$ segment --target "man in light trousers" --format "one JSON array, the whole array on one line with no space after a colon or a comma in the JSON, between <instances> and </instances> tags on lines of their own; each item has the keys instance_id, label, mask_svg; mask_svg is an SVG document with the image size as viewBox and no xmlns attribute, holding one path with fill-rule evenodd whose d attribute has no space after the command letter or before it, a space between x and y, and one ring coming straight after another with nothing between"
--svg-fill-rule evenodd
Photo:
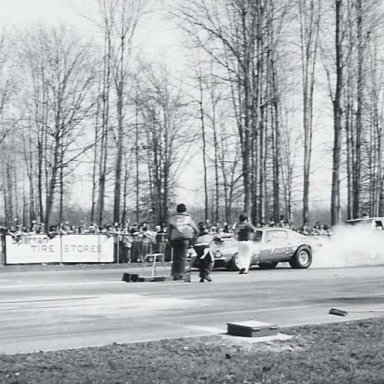
<instances>
[{"instance_id":1,"label":"man in light trousers","mask_svg":"<svg viewBox=\"0 0 384 384\"><path fill-rule=\"evenodd\" d=\"M252 239L255 229L252 224L248 220L248 216L245 214L241 214L239 217L239 222L237 226L238 253L238 260L239 274L247 274L251 263L252 251L253 244Z\"/></svg>"}]
</instances>

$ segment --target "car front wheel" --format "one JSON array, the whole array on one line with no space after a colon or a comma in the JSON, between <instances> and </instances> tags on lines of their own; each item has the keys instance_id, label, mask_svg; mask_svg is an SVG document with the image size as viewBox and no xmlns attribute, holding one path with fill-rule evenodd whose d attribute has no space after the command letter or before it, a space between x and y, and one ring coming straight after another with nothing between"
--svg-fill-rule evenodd
<instances>
[{"instance_id":1,"label":"car front wheel","mask_svg":"<svg viewBox=\"0 0 384 384\"><path fill-rule=\"evenodd\" d=\"M303 269L307 268L311 265L312 261L312 253L310 249L307 247L303 246L298 248L294 255L289 262L291 267L295 269Z\"/></svg>"}]
</instances>

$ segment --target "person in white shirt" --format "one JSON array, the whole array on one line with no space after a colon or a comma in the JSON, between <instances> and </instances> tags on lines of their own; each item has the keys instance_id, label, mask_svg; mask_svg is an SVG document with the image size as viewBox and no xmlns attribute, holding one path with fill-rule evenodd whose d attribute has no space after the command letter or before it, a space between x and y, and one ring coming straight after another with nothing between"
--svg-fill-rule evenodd
<instances>
[{"instance_id":1,"label":"person in white shirt","mask_svg":"<svg viewBox=\"0 0 384 384\"><path fill-rule=\"evenodd\" d=\"M248 216L242 213L239 217L239 222L236 229L237 230L238 250L238 265L240 270L238 274L247 274L250 266L252 253L252 236L255 230L254 226L248 221Z\"/></svg>"}]
</instances>

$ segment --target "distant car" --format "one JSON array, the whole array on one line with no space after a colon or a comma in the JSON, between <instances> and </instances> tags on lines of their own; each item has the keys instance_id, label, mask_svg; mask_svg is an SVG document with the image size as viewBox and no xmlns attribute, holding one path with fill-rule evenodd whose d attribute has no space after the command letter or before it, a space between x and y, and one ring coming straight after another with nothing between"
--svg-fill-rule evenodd
<instances>
[{"instance_id":1,"label":"distant car","mask_svg":"<svg viewBox=\"0 0 384 384\"><path fill-rule=\"evenodd\" d=\"M380 230L382 231L384 228L384 218L382 217L365 217L361 218L348 220L346 222L347 225L360 226L364 226L369 227L373 229Z\"/></svg>"},{"instance_id":2,"label":"distant car","mask_svg":"<svg viewBox=\"0 0 384 384\"><path fill-rule=\"evenodd\" d=\"M272 269L276 267L279 262L288 262L292 268L299 269L304 269L309 267L312 262L312 247L310 238L286 228L259 228L255 231L253 243L253 252L251 261L251 265L257 265L262 269ZM236 239L232 237L216 241L215 246L215 262L214 267L225 267L232 270L239 270L238 261L238 243Z\"/></svg>"}]
</instances>

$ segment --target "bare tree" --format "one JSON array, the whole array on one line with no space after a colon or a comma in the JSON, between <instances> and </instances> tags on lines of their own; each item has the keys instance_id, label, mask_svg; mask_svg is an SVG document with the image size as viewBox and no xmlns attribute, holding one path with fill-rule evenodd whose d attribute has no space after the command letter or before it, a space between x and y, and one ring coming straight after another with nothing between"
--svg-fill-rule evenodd
<instances>
[{"instance_id":1,"label":"bare tree","mask_svg":"<svg viewBox=\"0 0 384 384\"><path fill-rule=\"evenodd\" d=\"M298 4L300 20L300 43L301 57L302 79L303 115L304 150L303 173L303 224L309 223L309 200L310 180L313 132L313 100L317 57L322 3L322 0L298 0Z\"/></svg>"},{"instance_id":2,"label":"bare tree","mask_svg":"<svg viewBox=\"0 0 384 384\"><path fill-rule=\"evenodd\" d=\"M195 41L195 43L207 52L218 63L228 70L233 79L235 85L233 89L235 98L233 98L234 105L238 110L238 131L240 140L242 159L242 172L244 192L244 210L249 213L251 209L250 157L251 151L251 138L252 126L250 105L252 101L251 88L251 58L254 53L255 31L251 26L256 25L254 21L255 15L251 2L231 1L221 8L221 4L206 0L200 1L193 0L183 7L178 14L181 25ZM219 53L223 51L224 55Z\"/></svg>"},{"instance_id":3,"label":"bare tree","mask_svg":"<svg viewBox=\"0 0 384 384\"><path fill-rule=\"evenodd\" d=\"M331 197L331 225L339 224L341 211L340 192L340 180L342 160L341 156L342 152L343 107L342 103L344 82L344 76L346 61L346 57L348 57L348 50L344 46L347 30L345 21L349 15L344 12L344 0L334 0L333 5L334 35L333 48L327 47L323 44L321 47L324 67L327 75L330 96L333 108L333 137L332 160L332 174ZM329 56L329 52L335 53Z\"/></svg>"},{"instance_id":4,"label":"bare tree","mask_svg":"<svg viewBox=\"0 0 384 384\"><path fill-rule=\"evenodd\" d=\"M62 216L63 192L65 169L70 169L76 159L85 151L90 148L91 144L82 145L78 139L83 136L82 125L90 116L93 101L88 99L88 92L91 87L94 75L90 63L87 43L83 41L72 31L64 27L48 29L41 26L25 38L24 55L26 59L25 65L29 75L26 80L31 84L31 106L30 110L33 114L36 125L37 149L39 169L39 194L43 189L43 176L45 181L45 202L44 223L48 231L57 188L60 187L60 216Z\"/></svg>"},{"instance_id":5,"label":"bare tree","mask_svg":"<svg viewBox=\"0 0 384 384\"><path fill-rule=\"evenodd\" d=\"M159 223L168 221L169 206L173 193L180 167L188 154L188 145L192 137L187 131L187 126L185 120L185 112L186 106L179 88L172 83L170 74L165 67L155 67L149 65L142 69L139 83L140 91L138 98L146 141L143 148L147 153L148 177L148 187L152 218Z\"/></svg>"},{"instance_id":6,"label":"bare tree","mask_svg":"<svg viewBox=\"0 0 384 384\"><path fill-rule=\"evenodd\" d=\"M110 102L111 78L112 66L111 62L112 50L111 42L112 28L111 14L114 12L114 8L110 1L106 0L99 0L99 9L102 16L102 21L100 27L103 32L104 37L103 42L102 71L102 81L101 94L100 96L102 101L101 114L100 145L100 150L98 162L98 187L97 210L97 220L99 227L103 224L105 205L106 181L107 175L108 153L108 148L110 129Z\"/></svg>"},{"instance_id":7,"label":"bare tree","mask_svg":"<svg viewBox=\"0 0 384 384\"><path fill-rule=\"evenodd\" d=\"M384 120L382 104L384 95L384 74L383 70L379 68L378 62L379 57L378 52L378 36L377 32L372 32L369 46L367 50L369 53L368 57L369 67L368 65L370 77L369 82L370 86L369 95L369 103L370 109L369 113L370 135L371 136L369 152L369 196L370 208L369 210L371 217L383 215L383 161L383 124Z\"/></svg>"},{"instance_id":8,"label":"bare tree","mask_svg":"<svg viewBox=\"0 0 384 384\"><path fill-rule=\"evenodd\" d=\"M113 76L116 94L116 115L117 125L115 137L116 147L115 175L114 188L114 210L113 217L115 222L119 222L120 218L122 166L124 139L124 105L126 104L125 97L127 83L129 79L132 63L132 42L138 23L144 12L146 3L145 0L112 0L114 10L111 14L112 32L112 60Z\"/></svg>"},{"instance_id":9,"label":"bare tree","mask_svg":"<svg viewBox=\"0 0 384 384\"><path fill-rule=\"evenodd\" d=\"M12 98L16 93L16 88L11 69L12 65L9 47L10 41L4 28L0 33L0 156L2 164L2 177L3 181L0 185L0 190L3 194L4 201L5 221L7 225L13 223L12 220L15 216L17 211L16 197L14 192L17 184L17 179L14 177L15 173L14 165L15 161L15 156L14 149L8 144L12 143L15 145L14 138L11 137L17 127L18 119L12 114L13 106Z\"/></svg>"},{"instance_id":10,"label":"bare tree","mask_svg":"<svg viewBox=\"0 0 384 384\"><path fill-rule=\"evenodd\" d=\"M9 68L9 54L8 43L6 33L4 29L0 33L0 144L3 142L14 126L13 122L7 114L7 110L11 100L11 96L15 89Z\"/></svg>"},{"instance_id":11,"label":"bare tree","mask_svg":"<svg viewBox=\"0 0 384 384\"><path fill-rule=\"evenodd\" d=\"M343 0L335 0L335 35L336 69L336 78L335 93L333 99L334 138L333 149L332 183L331 204L331 224L334 225L339 223L340 217L340 176L341 154L342 113L342 107L341 103L343 80L343 70L344 66L343 62L342 31L342 8Z\"/></svg>"},{"instance_id":12,"label":"bare tree","mask_svg":"<svg viewBox=\"0 0 384 384\"><path fill-rule=\"evenodd\" d=\"M198 83L199 87L199 107L201 126L202 150L203 167L204 179L204 216L206 222L209 217L209 203L208 182L208 178L207 155L207 139L205 121L204 102L203 81L201 68L200 66L197 76Z\"/></svg>"},{"instance_id":13,"label":"bare tree","mask_svg":"<svg viewBox=\"0 0 384 384\"><path fill-rule=\"evenodd\" d=\"M248 1L232 0L224 4L207 0L199 1L191 1L180 9L177 15L181 25L197 46L206 52L219 65L227 72L227 79L237 124L241 153L241 157L244 199L244 211L251 213L254 220L264 220L267 204L266 198L268 161L266 150L270 132L274 132L277 140L279 136L276 130L279 126L278 103L277 49L287 9L287 3L283 1ZM275 190L275 211L279 210L278 184L279 179L276 155L274 164ZM266 121L271 112L274 117L274 127L268 126L272 120Z\"/></svg>"}]
</instances>

